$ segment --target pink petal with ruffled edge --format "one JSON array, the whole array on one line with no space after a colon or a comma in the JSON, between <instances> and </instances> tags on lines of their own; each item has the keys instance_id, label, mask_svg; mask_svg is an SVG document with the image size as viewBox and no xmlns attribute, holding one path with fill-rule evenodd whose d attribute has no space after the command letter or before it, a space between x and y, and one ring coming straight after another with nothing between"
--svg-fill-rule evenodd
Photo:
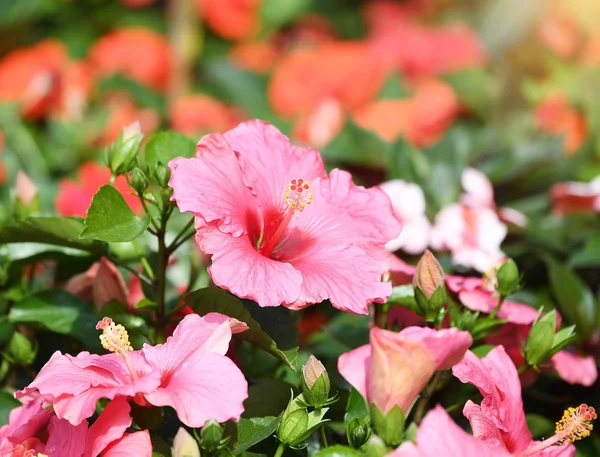
<instances>
[{"instance_id":1,"label":"pink petal with ruffled edge","mask_svg":"<svg viewBox=\"0 0 600 457\"><path fill-rule=\"evenodd\" d=\"M563 350L554 355L551 359L555 370L561 378L570 384L579 384L587 387L591 386L596 382L598 375L596 364L593 356L581 357L564 350Z\"/></svg>"},{"instance_id":2,"label":"pink petal with ruffled edge","mask_svg":"<svg viewBox=\"0 0 600 457\"><path fill-rule=\"evenodd\" d=\"M503 450L490 448L483 442L468 434L456 424L441 406L437 406L425 416L416 433L416 444L408 442L404 443L396 450L388 455L388 457L510 457L509 453Z\"/></svg>"},{"instance_id":3,"label":"pink petal with ruffled edge","mask_svg":"<svg viewBox=\"0 0 600 457\"><path fill-rule=\"evenodd\" d=\"M176 201L181 212L189 212L209 223L214 221L214 225L222 232L231 234L236 237L249 232L248 220L254 218L258 203L250 191L244 184L240 167L234 152L221 134L211 134L203 137L198 144L195 158L175 158L168 164L172 174L168 185L173 189L172 200Z\"/></svg>"},{"instance_id":4,"label":"pink petal with ruffled edge","mask_svg":"<svg viewBox=\"0 0 600 457\"><path fill-rule=\"evenodd\" d=\"M85 449L85 457L96 457L112 443L122 438L125 432L132 422L130 414L131 408L124 397L119 397L109 402L93 425L89 428L86 440Z\"/></svg>"},{"instance_id":5,"label":"pink petal with ruffled edge","mask_svg":"<svg viewBox=\"0 0 600 457\"><path fill-rule=\"evenodd\" d=\"M476 355L469 351L465 355L464 359L452 369L454 375L463 383L470 383L477 387L482 395L481 410L497 428L504 432L503 437L505 445L510 452L520 451L526 449L532 441L532 436L526 424L521 395L521 386L518 373L513 363L502 346L498 346L488 353L483 359L479 359Z\"/></svg>"},{"instance_id":6,"label":"pink petal with ruffled edge","mask_svg":"<svg viewBox=\"0 0 600 457\"><path fill-rule=\"evenodd\" d=\"M369 367L369 363L371 352L371 345L367 344L341 355L338 360L338 369L340 373L363 397L367 398L367 374Z\"/></svg>"},{"instance_id":7,"label":"pink petal with ruffled edge","mask_svg":"<svg viewBox=\"0 0 600 457\"><path fill-rule=\"evenodd\" d=\"M281 200L286 185L293 179L301 179L312 182L316 178L326 178L326 171L319 152L313 149L308 149L292 145L289 139L285 136L275 127L263 121L256 119L242 123L224 134L224 138L236 154L242 171L243 181L250 188L257 197L262 210L277 209L281 206Z\"/></svg>"},{"instance_id":8,"label":"pink petal with ruffled edge","mask_svg":"<svg viewBox=\"0 0 600 457\"><path fill-rule=\"evenodd\" d=\"M463 358L467 349L473 344L472 335L468 332L459 330L454 328L450 329L435 330L425 327L408 327L400 332L399 335L416 342L425 347L434 361L436 371L448 369L460 362Z\"/></svg>"},{"instance_id":9,"label":"pink petal with ruffled edge","mask_svg":"<svg viewBox=\"0 0 600 457\"><path fill-rule=\"evenodd\" d=\"M102 457L152 457L152 446L150 436L148 430L123 435L123 438L112 444L106 449L102 455Z\"/></svg>"},{"instance_id":10,"label":"pink petal with ruffled edge","mask_svg":"<svg viewBox=\"0 0 600 457\"><path fill-rule=\"evenodd\" d=\"M508 452L502 436L502 432L498 428L493 422L488 415L483 412L480 406L468 400L463 409L463 415L469 420L472 430L474 436L484 442L493 449L501 449Z\"/></svg>"},{"instance_id":11,"label":"pink petal with ruffled edge","mask_svg":"<svg viewBox=\"0 0 600 457\"><path fill-rule=\"evenodd\" d=\"M201 249L208 254L212 254L212 264L208 269L212 279L217 286L228 290L239 297L252 299L262 306L278 306L284 303L291 303L299 298L302 281L302 274L288 263L276 261L261 255L251 243L247 235L236 238L221 232L215 228L207 227L199 231L196 238Z\"/></svg>"},{"instance_id":12,"label":"pink petal with ruffled edge","mask_svg":"<svg viewBox=\"0 0 600 457\"><path fill-rule=\"evenodd\" d=\"M144 345L143 352L152 369L161 372L161 386L144 397L154 406L172 406L176 411L181 421L191 427L201 427L207 419L215 419L222 423L231 419L238 420L243 410L243 402L247 397L247 382L239 369L231 360L224 356L231 338L231 330L228 317L217 313L210 313L203 317L193 314L185 317L165 344L153 346Z\"/></svg>"}]
</instances>

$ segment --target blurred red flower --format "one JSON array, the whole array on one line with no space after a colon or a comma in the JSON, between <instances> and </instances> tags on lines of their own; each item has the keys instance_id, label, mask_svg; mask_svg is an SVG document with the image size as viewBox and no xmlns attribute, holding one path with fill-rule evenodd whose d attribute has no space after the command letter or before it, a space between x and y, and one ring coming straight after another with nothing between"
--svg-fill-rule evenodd
<instances>
[{"instance_id":1,"label":"blurred red flower","mask_svg":"<svg viewBox=\"0 0 600 457\"><path fill-rule=\"evenodd\" d=\"M587 123L585 118L581 113L571 106L565 96L561 94L554 94L546 99L535 111L534 116L539 128L544 131L553 135L564 136L564 148L569 154L573 154L577 152L586 138L588 131Z\"/></svg>"},{"instance_id":2,"label":"blurred red flower","mask_svg":"<svg viewBox=\"0 0 600 457\"><path fill-rule=\"evenodd\" d=\"M395 141L400 134L408 141L417 146L426 146L436 142L452 123L458 113L460 108L458 100L452 89L447 83L433 80L419 85L413 97L405 99L390 99L378 100L357 111L354 117L355 122L363 128L375 131L381 138L387 141Z\"/></svg>"},{"instance_id":3,"label":"blurred red flower","mask_svg":"<svg viewBox=\"0 0 600 457\"><path fill-rule=\"evenodd\" d=\"M294 49L279 62L274 71L268 90L270 102L279 115L288 117L308 113L314 109L323 101L327 99L338 100L345 109L355 109L367 102L377 93L384 79L383 69L376 58L364 43L347 41L326 43L314 47Z\"/></svg>"},{"instance_id":4,"label":"blurred red flower","mask_svg":"<svg viewBox=\"0 0 600 457\"><path fill-rule=\"evenodd\" d=\"M224 132L233 128L242 121L242 116L233 108L229 107L219 100L207 95L199 94L192 94L180 98L174 101L169 108L169 112L172 128L177 131L189 135L217 132Z\"/></svg>"},{"instance_id":5,"label":"blurred red flower","mask_svg":"<svg viewBox=\"0 0 600 457\"><path fill-rule=\"evenodd\" d=\"M98 190L102 186L109 183L111 174L109 169L94 162L88 162L80 166L78 170L76 179L61 179L58 185L58 191L55 202L56 211L59 215L68 217L73 216L85 217L87 210L91 203L93 196ZM114 186L123 196L132 210L138 213L142 210L141 204L138 198L129 187L124 176L119 176L115 181Z\"/></svg>"},{"instance_id":6,"label":"blurred red flower","mask_svg":"<svg viewBox=\"0 0 600 457\"><path fill-rule=\"evenodd\" d=\"M272 69L279 55L277 47L270 41L252 41L239 43L232 47L229 56L234 65L245 70L261 74L266 74Z\"/></svg>"},{"instance_id":7,"label":"blurred red flower","mask_svg":"<svg viewBox=\"0 0 600 457\"><path fill-rule=\"evenodd\" d=\"M166 87L171 69L170 49L166 38L156 31L146 28L118 29L102 37L95 43L90 51L89 59L95 71L102 76L108 76L119 73L142 84L157 90L162 90Z\"/></svg>"},{"instance_id":8,"label":"blurred red flower","mask_svg":"<svg viewBox=\"0 0 600 457\"><path fill-rule=\"evenodd\" d=\"M0 61L0 102L15 102L20 105L23 116L29 119L38 119L46 114L57 94L57 82L61 69L66 63L68 59L67 53L63 44L55 40L44 40L31 47L18 49L10 53Z\"/></svg>"},{"instance_id":9,"label":"blurred red flower","mask_svg":"<svg viewBox=\"0 0 600 457\"><path fill-rule=\"evenodd\" d=\"M261 0L195 0L196 8L199 15L213 32L224 38L234 40L241 40L250 38L258 31L259 25L259 9L261 4Z\"/></svg>"},{"instance_id":10,"label":"blurred red flower","mask_svg":"<svg viewBox=\"0 0 600 457\"><path fill-rule=\"evenodd\" d=\"M142 133L147 134L157 129L160 123L160 119L159 115L154 109L148 108L139 108L128 95L120 93L116 93L108 98L107 105L109 112L109 116L100 138L100 144L107 145L115 141L119 136L123 128L137 121L140 122Z\"/></svg>"}]
</instances>

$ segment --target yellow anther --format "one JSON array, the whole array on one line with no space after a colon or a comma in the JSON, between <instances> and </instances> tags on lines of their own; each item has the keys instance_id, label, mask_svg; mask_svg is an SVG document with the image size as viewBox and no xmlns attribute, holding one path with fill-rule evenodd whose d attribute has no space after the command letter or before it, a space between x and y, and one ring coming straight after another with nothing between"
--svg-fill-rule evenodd
<instances>
[{"instance_id":1,"label":"yellow anther","mask_svg":"<svg viewBox=\"0 0 600 457\"><path fill-rule=\"evenodd\" d=\"M103 333L99 337L102 345L107 351L119 354L124 354L129 351L133 350L129 342L128 334L125 328L120 324L116 325L110 318L105 317L97 324L96 329L98 330L102 329Z\"/></svg>"},{"instance_id":2,"label":"yellow anther","mask_svg":"<svg viewBox=\"0 0 600 457\"><path fill-rule=\"evenodd\" d=\"M560 421L556 423L556 435L561 436L560 444L573 443L573 442L589 436L593 428L591 421L597 418L594 408L584 404L583 404L576 408L568 408L564 413Z\"/></svg>"}]
</instances>

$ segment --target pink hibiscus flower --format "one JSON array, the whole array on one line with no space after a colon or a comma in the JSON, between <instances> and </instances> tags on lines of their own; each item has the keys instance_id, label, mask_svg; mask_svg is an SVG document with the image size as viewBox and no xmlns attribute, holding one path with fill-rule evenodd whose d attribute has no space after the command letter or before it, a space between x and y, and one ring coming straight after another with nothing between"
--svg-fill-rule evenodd
<instances>
[{"instance_id":1,"label":"pink hibiscus flower","mask_svg":"<svg viewBox=\"0 0 600 457\"><path fill-rule=\"evenodd\" d=\"M502 448L489 446L486 441L477 438L467 433L454 422L442 406L437 406L425 416L417 431L415 443L409 442L404 443L387 457L493 457L526 457L530 456L561 457L572 457L576 450L572 445L562 446L555 446L544 441L523 451L512 453ZM595 419L596 414L593 408L589 408L584 404L577 408L570 408L560 422L563 428L569 428L574 431L578 427L584 430L592 429L589 421Z\"/></svg>"},{"instance_id":2,"label":"pink hibiscus flower","mask_svg":"<svg viewBox=\"0 0 600 457\"><path fill-rule=\"evenodd\" d=\"M40 397L11 412L9 424L0 430L0 455L14 457L43 455L49 457L95 457L101 454L105 457L150 457L153 453L148 431L125 433L132 423L130 415L131 408L124 397L116 398L109 403L91 427L85 421L76 426L63 419L59 419L52 409L45 409L41 406L44 400ZM42 437L45 442L37 437Z\"/></svg>"},{"instance_id":3,"label":"pink hibiscus flower","mask_svg":"<svg viewBox=\"0 0 600 457\"><path fill-rule=\"evenodd\" d=\"M77 425L94 413L97 400L104 398L114 399L120 397L133 398L139 405L171 406L177 413L181 421L191 427L201 427L208 418L223 422L231 419L238 420L243 410L243 402L247 396L247 384L241 372L230 359L224 356L228 348L232 333L228 317L217 313L210 313L203 317L194 314L186 316L165 344L153 346L145 344L142 350L133 351L129 343L127 332L121 325L115 325L109 318L104 318L97 326L104 331L100 338L104 347L114 353L105 355L96 355L83 352L74 357L56 352L41 370L35 380L23 390L16 393L17 399L36 391L52 403L58 419L67 419L72 425Z\"/></svg>"},{"instance_id":4,"label":"pink hibiscus flower","mask_svg":"<svg viewBox=\"0 0 600 457\"><path fill-rule=\"evenodd\" d=\"M375 404L384 415L397 404L405 413L436 371L450 368L461 360L472 341L470 333L455 329L441 330L437 331L429 328L409 327L398 333L373 327L370 334L370 344L362 346L341 356L338 361L338 368L343 377L367 399L370 404Z\"/></svg>"},{"instance_id":5,"label":"pink hibiscus flower","mask_svg":"<svg viewBox=\"0 0 600 457\"><path fill-rule=\"evenodd\" d=\"M381 184L380 187L390 198L395 215L398 217L402 224L402 231L398 237L387 243L386 247L391 251L402 250L410 254L420 254L426 249L429 243L431 225L425 213L426 205L425 197L422 190L418 185L406 182L402 180L392 180Z\"/></svg>"},{"instance_id":6,"label":"pink hibiscus flower","mask_svg":"<svg viewBox=\"0 0 600 457\"><path fill-rule=\"evenodd\" d=\"M534 442L526 423L521 396L521 385L517 370L502 346L498 346L481 359L468 350L461 362L453 367L453 373L461 382L475 385L484 398L479 406L470 400L464 406L463 413L470 422L475 437L483 441L492 449L505 451L511 455L524 456L541 454L548 455L565 457L574 455L575 449L572 445L556 446L565 443L569 443L588 435L591 428L588 419L587 406L579 408L570 408L557 425L556 435L539 443ZM588 412L596 416L592 407Z\"/></svg>"},{"instance_id":7,"label":"pink hibiscus flower","mask_svg":"<svg viewBox=\"0 0 600 457\"><path fill-rule=\"evenodd\" d=\"M381 189L367 189L354 185L349 173L335 169L328 178L318 151L292 145L275 127L256 119L242 124L224 134L209 134L198 142L196 157L173 159L169 165L172 175L169 185L174 189L173 197L182 212L191 212L196 216L197 241L201 249L213 257L209 272L214 283L240 297L253 299L261 306L284 306L297 309L329 299L336 308L365 315L371 302L383 302L391 293L391 284L381 281L382 275L389 270L390 256L384 244L397 236L401 228L392 211L389 199Z\"/></svg>"}]
</instances>

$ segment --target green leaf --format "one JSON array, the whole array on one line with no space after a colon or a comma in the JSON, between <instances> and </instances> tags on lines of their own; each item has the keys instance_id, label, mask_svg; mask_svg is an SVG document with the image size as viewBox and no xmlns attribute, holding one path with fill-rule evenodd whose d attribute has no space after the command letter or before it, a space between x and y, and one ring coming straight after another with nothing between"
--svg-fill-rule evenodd
<instances>
[{"instance_id":1,"label":"green leaf","mask_svg":"<svg viewBox=\"0 0 600 457\"><path fill-rule=\"evenodd\" d=\"M8 392L0 391L0 426L8 424L10 411L15 408L21 406L21 403L17 400Z\"/></svg>"},{"instance_id":2,"label":"green leaf","mask_svg":"<svg viewBox=\"0 0 600 457\"><path fill-rule=\"evenodd\" d=\"M359 457L364 455L363 453L355 449L345 446L338 445L334 445L323 449L316 453L313 457Z\"/></svg>"},{"instance_id":3,"label":"green leaf","mask_svg":"<svg viewBox=\"0 0 600 457\"><path fill-rule=\"evenodd\" d=\"M386 80L382 88L379 93L379 98L384 99L400 99L405 98L409 96L408 92L404 86L398 74L392 73Z\"/></svg>"},{"instance_id":4,"label":"green leaf","mask_svg":"<svg viewBox=\"0 0 600 457\"><path fill-rule=\"evenodd\" d=\"M92 350L100 350L99 334L95 328L99 318L93 314L89 305L79 298L61 290L46 291L31 295L13 305L10 310L8 317L9 321L14 324L37 324L49 331L65 335L69 335L83 343L88 348Z\"/></svg>"},{"instance_id":5,"label":"green leaf","mask_svg":"<svg viewBox=\"0 0 600 457\"><path fill-rule=\"evenodd\" d=\"M346 408L346 413L344 419L345 424L348 424L354 418L362 420L366 420L370 415L370 410L366 400L355 388L351 388Z\"/></svg>"},{"instance_id":6,"label":"green leaf","mask_svg":"<svg viewBox=\"0 0 600 457\"><path fill-rule=\"evenodd\" d=\"M35 360L38 350L38 346L36 341L32 341L20 332L13 332L11 339L3 350L3 356L9 360L14 364L23 365L31 365Z\"/></svg>"},{"instance_id":7,"label":"green leaf","mask_svg":"<svg viewBox=\"0 0 600 457\"><path fill-rule=\"evenodd\" d=\"M132 241L141 235L147 228L149 224L148 217L140 218L130 209L122 195L112 185L103 185L94 196L85 221L85 228L81 233L80 238L85 239L94 239L109 242L125 242Z\"/></svg>"},{"instance_id":8,"label":"green leaf","mask_svg":"<svg viewBox=\"0 0 600 457\"><path fill-rule=\"evenodd\" d=\"M239 299L228 292L217 287L210 287L190 293L184 301L201 316L211 312L218 312L237 319L247 324L249 329L236 335L236 336L255 345L277 357L292 368L297 355L296 331L289 310L283 307L271 308L261 308L253 302L245 301L244 303Z\"/></svg>"},{"instance_id":9,"label":"green leaf","mask_svg":"<svg viewBox=\"0 0 600 457\"><path fill-rule=\"evenodd\" d=\"M145 147L145 154L146 164L150 167L154 167L160 164L167 165L173 159L177 157L193 157L195 150L195 143L185 135L172 131L162 131L152 136Z\"/></svg>"},{"instance_id":10,"label":"green leaf","mask_svg":"<svg viewBox=\"0 0 600 457\"><path fill-rule=\"evenodd\" d=\"M246 418L257 417L277 416L285 409L289 402L290 396L291 385L278 379L264 378L249 387L248 393L248 397L244 402L244 412L242 417Z\"/></svg>"},{"instance_id":11,"label":"green leaf","mask_svg":"<svg viewBox=\"0 0 600 457\"><path fill-rule=\"evenodd\" d=\"M266 416L268 417L256 417L248 419L241 419L238 425L238 437L233 449L233 454L237 455L248 449L272 435L275 431L280 421L281 417Z\"/></svg>"},{"instance_id":12,"label":"green leaf","mask_svg":"<svg viewBox=\"0 0 600 457\"><path fill-rule=\"evenodd\" d=\"M569 266L572 268L577 268L596 267L600 266L600 235L594 234L587 239L584 246L573 254L569 260Z\"/></svg>"},{"instance_id":13,"label":"green leaf","mask_svg":"<svg viewBox=\"0 0 600 457\"><path fill-rule=\"evenodd\" d=\"M544 316L532 325L531 329L525 344L525 357L528 363L532 366L536 366L545 361L549 358L549 353L552 348L555 335L556 323L556 312L552 311Z\"/></svg>"},{"instance_id":14,"label":"green leaf","mask_svg":"<svg viewBox=\"0 0 600 457\"><path fill-rule=\"evenodd\" d=\"M480 118L485 119L488 113L488 107L490 100L490 89L492 81L490 75L483 70L479 69L468 69L468 70L446 74L443 78L450 84L461 102Z\"/></svg>"},{"instance_id":15,"label":"green leaf","mask_svg":"<svg viewBox=\"0 0 600 457\"><path fill-rule=\"evenodd\" d=\"M566 266L558 262L548 255L544 259L547 266L551 289L558 303L559 309L568 322L577 326L577 332L585 338L590 337L594 330L594 298L590 289L577 274Z\"/></svg>"},{"instance_id":16,"label":"green leaf","mask_svg":"<svg viewBox=\"0 0 600 457\"><path fill-rule=\"evenodd\" d=\"M0 244L7 243L40 243L73 248L97 254L101 254L105 251L102 243L92 240L84 240L79 238L80 234L85 227L81 220L73 218L47 217L31 217L9 226L0 229Z\"/></svg>"},{"instance_id":17,"label":"green leaf","mask_svg":"<svg viewBox=\"0 0 600 457\"><path fill-rule=\"evenodd\" d=\"M331 143L322 149L323 159L331 161L361 165L367 165L379 168L385 168L387 164L390 145L380 138L373 132L364 129L349 121L345 125L343 129Z\"/></svg>"},{"instance_id":18,"label":"green leaf","mask_svg":"<svg viewBox=\"0 0 600 457\"><path fill-rule=\"evenodd\" d=\"M530 413L526 414L526 418L527 426L533 435L534 439L541 439L545 437L551 436L554 432L555 427L555 423L541 414Z\"/></svg>"},{"instance_id":19,"label":"green leaf","mask_svg":"<svg viewBox=\"0 0 600 457\"><path fill-rule=\"evenodd\" d=\"M278 29L294 20L302 14L310 9L314 0L288 0L284 1L278 0L264 0L260 10L260 14L263 24L270 29Z\"/></svg>"}]
</instances>

